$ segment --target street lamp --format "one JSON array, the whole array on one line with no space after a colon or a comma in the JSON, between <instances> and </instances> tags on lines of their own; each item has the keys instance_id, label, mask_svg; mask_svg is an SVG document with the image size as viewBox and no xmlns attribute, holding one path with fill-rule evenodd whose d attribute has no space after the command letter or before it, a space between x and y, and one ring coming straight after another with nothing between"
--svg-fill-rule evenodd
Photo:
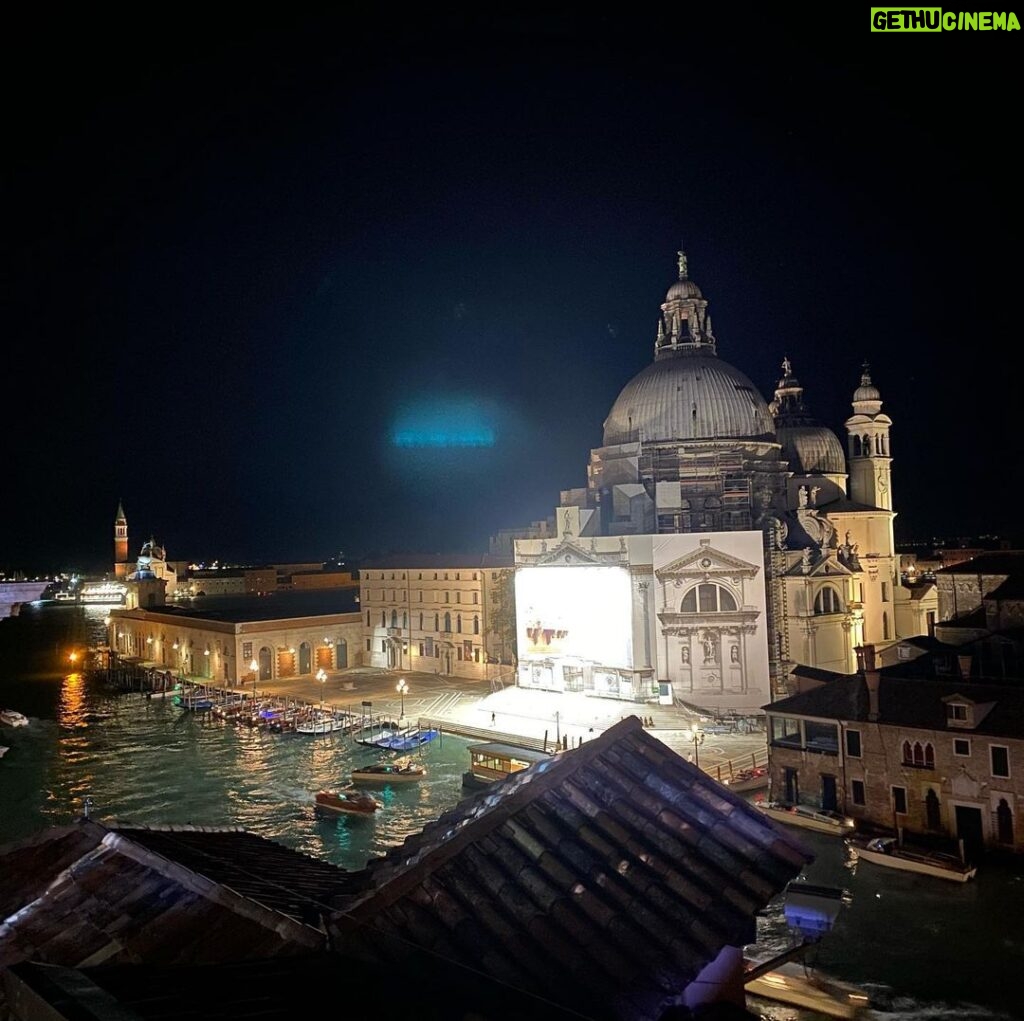
<instances>
[{"instance_id":1,"label":"street lamp","mask_svg":"<svg viewBox=\"0 0 1024 1021\"><path fill-rule=\"evenodd\" d=\"M684 738L688 741L692 741L694 746L694 763L699 769L699 746L704 742L705 734L696 724L691 727L686 729L682 733Z\"/></svg>"},{"instance_id":2,"label":"street lamp","mask_svg":"<svg viewBox=\"0 0 1024 1021\"><path fill-rule=\"evenodd\" d=\"M400 694L401 700L401 707L399 720L401 721L404 717L404 695L408 690L408 686L404 678L399 680L396 689Z\"/></svg>"},{"instance_id":3,"label":"street lamp","mask_svg":"<svg viewBox=\"0 0 1024 1021\"><path fill-rule=\"evenodd\" d=\"M321 717L323 716L325 683L327 679L327 673L323 668L319 668L315 676L317 681L321 682L321 696L320 711Z\"/></svg>"},{"instance_id":4,"label":"street lamp","mask_svg":"<svg viewBox=\"0 0 1024 1021\"><path fill-rule=\"evenodd\" d=\"M250 663L249 666L253 674L254 692L254 700L257 698L257 685L259 665L257 660L253 658Z\"/></svg>"}]
</instances>

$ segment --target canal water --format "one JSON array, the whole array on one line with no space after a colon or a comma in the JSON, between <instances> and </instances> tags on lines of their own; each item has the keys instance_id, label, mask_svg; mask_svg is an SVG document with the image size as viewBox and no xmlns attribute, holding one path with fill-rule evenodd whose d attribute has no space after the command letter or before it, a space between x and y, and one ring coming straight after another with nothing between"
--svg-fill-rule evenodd
<instances>
[{"instance_id":1,"label":"canal water","mask_svg":"<svg viewBox=\"0 0 1024 1021\"><path fill-rule=\"evenodd\" d=\"M355 869L422 828L462 797L461 776L468 764L467 739L445 734L422 749L428 776L418 784L378 791L386 806L373 817L317 818L312 806L316 791L343 783L353 767L374 760L378 754L343 735L267 734L226 725L206 715L182 711L167 700L112 694L69 670L68 651L105 640L104 609L37 604L0 623L0 706L18 709L31 718L29 727L0 727L0 743L11 749L0 761L0 846L80 816L88 796L94 818L144 825L181 824L240 827L345 868ZM800 880L845 889L850 895L834 930L807 958L819 971L867 989L885 1021L987 1021L1024 1018L1024 869L986 862L972 883L955 884L854 863L840 839L795 830L817 855ZM779 898L763 915L753 956L766 956L792 945ZM812 1021L821 1015L755 1000L755 1008L774 1021Z\"/></svg>"}]
</instances>

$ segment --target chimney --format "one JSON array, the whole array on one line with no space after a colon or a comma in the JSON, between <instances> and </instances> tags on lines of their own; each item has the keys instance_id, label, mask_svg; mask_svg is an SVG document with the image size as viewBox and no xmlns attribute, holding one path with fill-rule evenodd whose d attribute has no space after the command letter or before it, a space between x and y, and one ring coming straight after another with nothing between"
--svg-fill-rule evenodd
<instances>
[{"instance_id":1,"label":"chimney","mask_svg":"<svg viewBox=\"0 0 1024 1021\"><path fill-rule=\"evenodd\" d=\"M868 693L869 705L868 720L875 723L879 718L879 692L880 676L879 671L876 667L874 645L866 645L857 649L858 664L863 673Z\"/></svg>"},{"instance_id":2,"label":"chimney","mask_svg":"<svg viewBox=\"0 0 1024 1021\"><path fill-rule=\"evenodd\" d=\"M957 655L959 667L960 675L962 679L969 679L971 675L971 670L973 658L971 654Z\"/></svg>"}]
</instances>

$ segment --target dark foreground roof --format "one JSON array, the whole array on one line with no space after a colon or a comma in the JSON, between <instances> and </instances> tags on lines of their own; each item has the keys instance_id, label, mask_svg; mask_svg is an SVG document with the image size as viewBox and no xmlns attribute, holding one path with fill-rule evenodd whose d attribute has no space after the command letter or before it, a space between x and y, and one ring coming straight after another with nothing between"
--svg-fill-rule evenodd
<instances>
[{"instance_id":1,"label":"dark foreground roof","mask_svg":"<svg viewBox=\"0 0 1024 1021\"><path fill-rule=\"evenodd\" d=\"M407 975L411 944L442 961L476 969L490 978L591 1018L652 1019L728 946L741 947L756 940L756 915L814 857L804 844L646 732L637 717L629 717L589 743L536 764L466 800L368 866L376 890L344 899L329 926L336 947L348 956Z\"/></svg>"},{"instance_id":2,"label":"dark foreground roof","mask_svg":"<svg viewBox=\"0 0 1024 1021\"><path fill-rule=\"evenodd\" d=\"M158 959L167 964L215 963L251 957L306 952L323 946L322 915L331 899L352 886L352 877L343 870L244 831L188 828L149 829L111 828L84 819L70 826L47 831L33 839L0 850L0 969L27 958L42 963L71 966Z\"/></svg>"}]
</instances>

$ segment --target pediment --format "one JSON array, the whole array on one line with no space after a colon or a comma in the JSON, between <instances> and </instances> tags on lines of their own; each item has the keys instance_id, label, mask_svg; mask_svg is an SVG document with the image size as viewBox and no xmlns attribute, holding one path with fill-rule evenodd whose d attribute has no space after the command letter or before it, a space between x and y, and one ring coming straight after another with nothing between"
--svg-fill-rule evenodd
<instances>
[{"instance_id":1,"label":"pediment","mask_svg":"<svg viewBox=\"0 0 1024 1021\"><path fill-rule=\"evenodd\" d=\"M820 577L824 576L835 577L849 577L854 573L848 569L837 560L831 557L822 559L819 563L813 565L809 573L811 577Z\"/></svg>"},{"instance_id":2,"label":"pediment","mask_svg":"<svg viewBox=\"0 0 1024 1021\"><path fill-rule=\"evenodd\" d=\"M654 573L659 580L683 574L690 575L698 574L705 576L723 575L753 577L760 571L760 565L751 563L709 545L702 545L698 548L660 568Z\"/></svg>"},{"instance_id":3,"label":"pediment","mask_svg":"<svg viewBox=\"0 0 1024 1021\"><path fill-rule=\"evenodd\" d=\"M586 549L570 538L538 554L535 559L522 561L535 566L572 566L620 564L627 558L621 550L602 552Z\"/></svg>"}]
</instances>

